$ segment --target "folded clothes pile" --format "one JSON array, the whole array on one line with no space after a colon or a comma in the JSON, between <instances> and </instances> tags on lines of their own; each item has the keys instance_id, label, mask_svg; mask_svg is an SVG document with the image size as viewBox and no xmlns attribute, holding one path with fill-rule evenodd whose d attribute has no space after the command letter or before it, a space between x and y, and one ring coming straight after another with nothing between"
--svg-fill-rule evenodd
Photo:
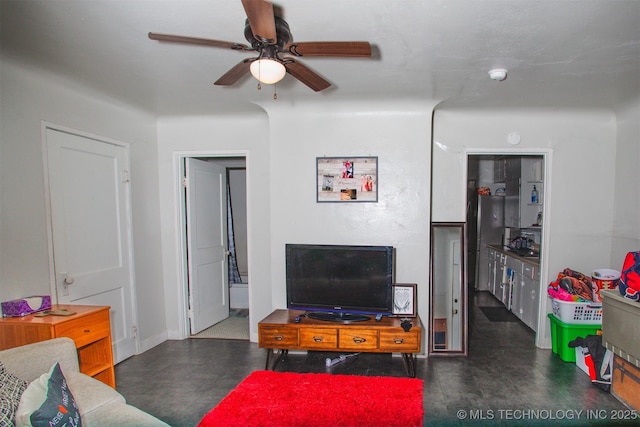
<instances>
[{"instance_id":1,"label":"folded clothes pile","mask_svg":"<svg viewBox=\"0 0 640 427\"><path fill-rule=\"evenodd\" d=\"M583 302L589 302L594 301L594 295L598 289L590 277L569 268L566 268L558 274L557 279L549 284L548 289L548 294L553 298L564 301Z\"/></svg>"}]
</instances>

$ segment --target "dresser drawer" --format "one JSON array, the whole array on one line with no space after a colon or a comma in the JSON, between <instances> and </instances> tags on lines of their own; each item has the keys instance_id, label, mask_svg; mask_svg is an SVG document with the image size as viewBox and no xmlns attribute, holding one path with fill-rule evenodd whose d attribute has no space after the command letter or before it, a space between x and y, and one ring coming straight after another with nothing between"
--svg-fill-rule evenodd
<instances>
[{"instance_id":1,"label":"dresser drawer","mask_svg":"<svg viewBox=\"0 0 640 427\"><path fill-rule=\"evenodd\" d=\"M396 332L390 331L380 331L380 349L383 350L393 352L420 352L420 342L418 332L405 332L401 330Z\"/></svg>"},{"instance_id":2,"label":"dresser drawer","mask_svg":"<svg viewBox=\"0 0 640 427\"><path fill-rule=\"evenodd\" d=\"M338 333L337 329L331 328L305 328L300 330L300 347L310 349L325 349L336 348Z\"/></svg>"},{"instance_id":3,"label":"dresser drawer","mask_svg":"<svg viewBox=\"0 0 640 427\"><path fill-rule=\"evenodd\" d=\"M366 350L374 350L378 348L378 331L375 329L340 329L339 349Z\"/></svg>"},{"instance_id":4,"label":"dresser drawer","mask_svg":"<svg viewBox=\"0 0 640 427\"><path fill-rule=\"evenodd\" d=\"M283 326L267 326L259 325L259 347L268 348L294 348L298 346L298 332L296 328Z\"/></svg>"},{"instance_id":5,"label":"dresser drawer","mask_svg":"<svg viewBox=\"0 0 640 427\"><path fill-rule=\"evenodd\" d=\"M75 318L55 326L55 337L68 337L74 340L78 348L83 347L100 339L110 336L109 310L102 311Z\"/></svg>"}]
</instances>

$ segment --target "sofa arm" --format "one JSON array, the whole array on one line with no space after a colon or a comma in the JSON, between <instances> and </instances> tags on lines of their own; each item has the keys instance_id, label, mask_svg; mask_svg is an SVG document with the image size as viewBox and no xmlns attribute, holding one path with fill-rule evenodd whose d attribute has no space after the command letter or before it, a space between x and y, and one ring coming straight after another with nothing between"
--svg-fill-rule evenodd
<instances>
[{"instance_id":1,"label":"sofa arm","mask_svg":"<svg viewBox=\"0 0 640 427\"><path fill-rule=\"evenodd\" d=\"M0 359L8 371L20 378L30 382L47 372L58 361L63 372L78 372L79 368L77 350L73 340L65 337L60 337L0 351Z\"/></svg>"}]
</instances>

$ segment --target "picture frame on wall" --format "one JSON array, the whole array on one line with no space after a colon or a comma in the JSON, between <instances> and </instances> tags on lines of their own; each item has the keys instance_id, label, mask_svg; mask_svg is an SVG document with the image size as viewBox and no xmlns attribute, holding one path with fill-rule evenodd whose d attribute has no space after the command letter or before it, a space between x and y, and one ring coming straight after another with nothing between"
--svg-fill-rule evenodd
<instances>
[{"instance_id":1,"label":"picture frame on wall","mask_svg":"<svg viewBox=\"0 0 640 427\"><path fill-rule=\"evenodd\" d=\"M317 203L330 202L342 203L347 202L378 202L378 157L363 157L353 156L351 157L316 157L316 199Z\"/></svg>"},{"instance_id":2,"label":"picture frame on wall","mask_svg":"<svg viewBox=\"0 0 640 427\"><path fill-rule=\"evenodd\" d=\"M416 307L417 301L417 284L396 283L392 285L393 289L393 315L397 317L416 317L417 313Z\"/></svg>"}]
</instances>

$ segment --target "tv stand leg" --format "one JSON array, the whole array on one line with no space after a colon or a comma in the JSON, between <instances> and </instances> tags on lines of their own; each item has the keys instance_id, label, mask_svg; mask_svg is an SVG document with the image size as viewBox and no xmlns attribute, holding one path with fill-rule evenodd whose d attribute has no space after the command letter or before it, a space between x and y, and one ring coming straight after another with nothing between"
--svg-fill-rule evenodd
<instances>
[{"instance_id":1,"label":"tv stand leg","mask_svg":"<svg viewBox=\"0 0 640 427\"><path fill-rule=\"evenodd\" d=\"M412 353L401 353L402 357L405 370L405 371L409 377L414 378L416 377L416 370L417 360L414 354Z\"/></svg>"},{"instance_id":2,"label":"tv stand leg","mask_svg":"<svg viewBox=\"0 0 640 427\"><path fill-rule=\"evenodd\" d=\"M277 357L272 361L273 354L273 349L267 348L267 355L265 369L273 371L280 362L285 359L289 351L285 349L277 349Z\"/></svg>"}]
</instances>

